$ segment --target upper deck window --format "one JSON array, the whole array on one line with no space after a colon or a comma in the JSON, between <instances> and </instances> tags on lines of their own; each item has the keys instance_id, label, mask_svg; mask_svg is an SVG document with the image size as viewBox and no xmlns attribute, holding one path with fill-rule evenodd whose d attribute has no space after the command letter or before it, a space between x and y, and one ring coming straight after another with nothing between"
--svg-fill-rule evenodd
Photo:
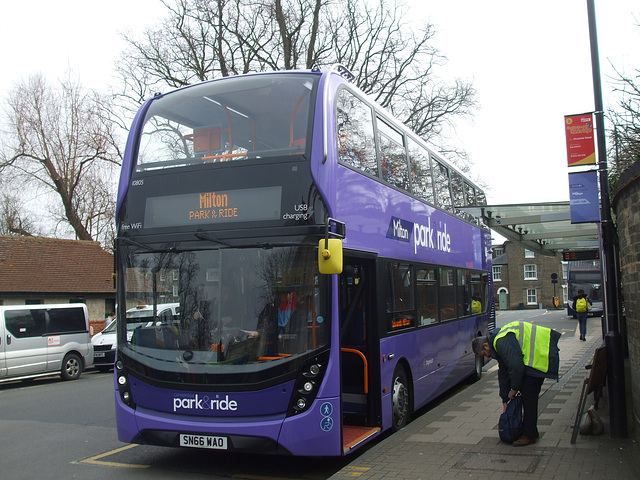
<instances>
[{"instance_id":1,"label":"upper deck window","mask_svg":"<svg viewBox=\"0 0 640 480\"><path fill-rule=\"evenodd\" d=\"M310 144L312 107L319 76L308 74L267 74L242 77L231 77L183 89L154 100L148 110L138 152L137 171L143 170L172 167L204 162L213 163L307 153Z\"/></svg>"},{"instance_id":2,"label":"upper deck window","mask_svg":"<svg viewBox=\"0 0 640 480\"><path fill-rule=\"evenodd\" d=\"M438 206L447 211L452 211L452 202L450 186L449 170L447 166L439 161L434 159L433 163L434 177L436 189L436 201Z\"/></svg>"},{"instance_id":3,"label":"upper deck window","mask_svg":"<svg viewBox=\"0 0 640 480\"><path fill-rule=\"evenodd\" d=\"M421 145L410 139L408 145L411 170L412 188L415 195L431 204L435 204L433 186L431 164L428 150Z\"/></svg>"},{"instance_id":4,"label":"upper deck window","mask_svg":"<svg viewBox=\"0 0 640 480\"><path fill-rule=\"evenodd\" d=\"M382 179L386 182L397 187L405 190L409 190L409 182L408 167L405 150L403 142L403 135L392 127L380 119L378 119L377 124L379 136L380 162Z\"/></svg>"},{"instance_id":5,"label":"upper deck window","mask_svg":"<svg viewBox=\"0 0 640 480\"><path fill-rule=\"evenodd\" d=\"M369 106L346 89L341 89L338 94L336 107L338 143L338 157L339 161L363 172L374 176L378 176L378 166L376 157L372 111Z\"/></svg>"}]
</instances>

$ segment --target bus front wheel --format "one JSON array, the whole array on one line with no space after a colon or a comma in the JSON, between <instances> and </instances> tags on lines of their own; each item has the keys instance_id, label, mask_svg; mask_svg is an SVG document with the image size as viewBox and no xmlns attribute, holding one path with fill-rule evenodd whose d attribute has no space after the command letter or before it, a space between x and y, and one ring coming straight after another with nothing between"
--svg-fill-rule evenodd
<instances>
[{"instance_id":1,"label":"bus front wheel","mask_svg":"<svg viewBox=\"0 0 640 480\"><path fill-rule=\"evenodd\" d=\"M480 380L482 376L482 372L484 364L484 357L480 355L475 355L475 370L471 377L471 383L476 382Z\"/></svg>"},{"instance_id":2,"label":"bus front wheel","mask_svg":"<svg viewBox=\"0 0 640 480\"><path fill-rule=\"evenodd\" d=\"M392 411L393 423L392 427L393 431L398 431L408 424L409 420L410 410L409 391L406 372L402 366L397 366L393 376L392 393Z\"/></svg>"}]
</instances>

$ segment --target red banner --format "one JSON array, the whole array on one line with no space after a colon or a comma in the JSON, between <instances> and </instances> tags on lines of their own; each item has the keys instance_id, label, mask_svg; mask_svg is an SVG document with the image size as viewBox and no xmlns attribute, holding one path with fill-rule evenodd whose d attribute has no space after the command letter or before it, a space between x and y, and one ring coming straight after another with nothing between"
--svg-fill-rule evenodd
<instances>
[{"instance_id":1,"label":"red banner","mask_svg":"<svg viewBox=\"0 0 640 480\"><path fill-rule=\"evenodd\" d=\"M565 128L567 148L568 166L589 165L596 163L593 122L592 114L586 114L565 116Z\"/></svg>"}]
</instances>

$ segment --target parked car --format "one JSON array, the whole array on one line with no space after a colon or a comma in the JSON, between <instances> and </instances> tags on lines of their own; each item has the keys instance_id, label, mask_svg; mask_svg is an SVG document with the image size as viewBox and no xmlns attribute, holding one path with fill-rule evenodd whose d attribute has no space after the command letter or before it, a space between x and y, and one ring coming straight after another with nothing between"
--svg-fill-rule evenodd
<instances>
[{"instance_id":1,"label":"parked car","mask_svg":"<svg viewBox=\"0 0 640 480\"><path fill-rule=\"evenodd\" d=\"M116 342L116 320L114 319L100 332L93 336L91 340L94 349L93 364L98 370L105 372L113 368L115 362Z\"/></svg>"},{"instance_id":2,"label":"parked car","mask_svg":"<svg viewBox=\"0 0 640 480\"><path fill-rule=\"evenodd\" d=\"M10 306L0 306L0 381L31 378L59 373L64 380L74 380L79 378L84 369L93 364L93 348L90 338L90 330L86 304L53 304Z\"/></svg>"},{"instance_id":3,"label":"parked car","mask_svg":"<svg viewBox=\"0 0 640 480\"><path fill-rule=\"evenodd\" d=\"M116 337L116 320L112 320L103 331L97 334L91 339L94 349L94 357L93 362L95 367L101 371L107 371L114 367L117 346ZM127 324L127 334L128 340L131 340L134 329L140 326L150 326L154 323L153 310L153 306L149 305L139 305L126 311ZM171 322L176 318L179 312L179 303L168 303L156 305L156 321Z\"/></svg>"}]
</instances>

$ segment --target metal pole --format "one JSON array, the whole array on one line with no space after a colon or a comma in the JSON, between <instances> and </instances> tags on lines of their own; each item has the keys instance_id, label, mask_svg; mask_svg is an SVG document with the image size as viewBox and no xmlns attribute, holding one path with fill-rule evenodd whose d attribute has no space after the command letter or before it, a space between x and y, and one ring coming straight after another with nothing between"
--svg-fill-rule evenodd
<instances>
[{"instance_id":1,"label":"metal pole","mask_svg":"<svg viewBox=\"0 0 640 480\"><path fill-rule=\"evenodd\" d=\"M623 345L618 322L617 280L615 255L616 249L614 244L615 240L614 227L612 221L608 182L603 105L594 0L587 0L594 94L599 176L601 209L600 216L601 257L605 295L604 296L604 314L607 322L608 332L605 336L605 343L607 351L607 369L609 400L610 425L612 437L627 437L627 422L624 373Z\"/></svg>"}]
</instances>

